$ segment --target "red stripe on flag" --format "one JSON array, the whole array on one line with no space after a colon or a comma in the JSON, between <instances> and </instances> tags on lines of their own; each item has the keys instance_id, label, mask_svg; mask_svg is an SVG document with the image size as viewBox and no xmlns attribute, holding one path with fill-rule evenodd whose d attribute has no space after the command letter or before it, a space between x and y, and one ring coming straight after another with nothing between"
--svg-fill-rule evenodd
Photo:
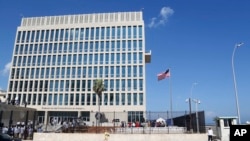
<instances>
[{"instance_id":1,"label":"red stripe on flag","mask_svg":"<svg viewBox=\"0 0 250 141\"><path fill-rule=\"evenodd\" d=\"M170 73L169 68L168 70L162 73L160 73L157 75L158 79L159 80L157 81L162 80L166 78L170 77Z\"/></svg>"}]
</instances>

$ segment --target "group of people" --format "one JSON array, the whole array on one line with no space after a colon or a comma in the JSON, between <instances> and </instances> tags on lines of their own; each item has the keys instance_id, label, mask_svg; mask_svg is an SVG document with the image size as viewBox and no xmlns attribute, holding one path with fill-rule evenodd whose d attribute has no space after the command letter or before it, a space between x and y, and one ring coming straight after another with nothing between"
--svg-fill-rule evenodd
<instances>
[{"instance_id":1,"label":"group of people","mask_svg":"<svg viewBox=\"0 0 250 141\"><path fill-rule=\"evenodd\" d=\"M16 98L11 100L10 98L7 98L5 101L6 104L11 105L19 105L20 103L19 102L19 98L17 96Z\"/></svg>"},{"instance_id":2,"label":"group of people","mask_svg":"<svg viewBox=\"0 0 250 141\"><path fill-rule=\"evenodd\" d=\"M7 134L15 138L28 139L26 138L32 139L33 132L33 128L32 127L28 127L24 125L20 125L19 124L15 125L10 126L12 127L3 126L2 128L2 132L3 134Z\"/></svg>"},{"instance_id":3,"label":"group of people","mask_svg":"<svg viewBox=\"0 0 250 141\"><path fill-rule=\"evenodd\" d=\"M141 125L139 121L135 121L137 122L128 122L128 127L141 127ZM121 123L121 127L126 127L126 126L125 122L122 121Z\"/></svg>"}]
</instances>

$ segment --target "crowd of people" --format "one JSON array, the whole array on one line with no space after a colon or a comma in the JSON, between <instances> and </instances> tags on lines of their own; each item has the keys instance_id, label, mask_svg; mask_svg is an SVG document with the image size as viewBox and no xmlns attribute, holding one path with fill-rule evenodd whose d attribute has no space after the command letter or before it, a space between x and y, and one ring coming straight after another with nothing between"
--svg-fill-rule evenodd
<instances>
[{"instance_id":1,"label":"crowd of people","mask_svg":"<svg viewBox=\"0 0 250 141\"><path fill-rule=\"evenodd\" d=\"M24 123L21 123L19 122L15 125L13 125L9 127L7 126L1 126L0 129L3 134L7 134L11 136L11 137L23 139L32 139L33 135L33 130L32 126L25 126Z\"/></svg>"}]
</instances>

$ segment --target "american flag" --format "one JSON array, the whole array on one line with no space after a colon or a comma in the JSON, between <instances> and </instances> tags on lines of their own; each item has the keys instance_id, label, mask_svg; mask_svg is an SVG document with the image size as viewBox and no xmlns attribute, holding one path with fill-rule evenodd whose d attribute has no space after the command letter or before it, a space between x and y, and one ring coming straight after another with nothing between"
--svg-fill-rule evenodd
<instances>
[{"instance_id":1,"label":"american flag","mask_svg":"<svg viewBox=\"0 0 250 141\"><path fill-rule=\"evenodd\" d=\"M159 81L166 78L170 77L170 70L168 68L165 72L161 73L160 73L156 76L158 77L158 81Z\"/></svg>"}]
</instances>

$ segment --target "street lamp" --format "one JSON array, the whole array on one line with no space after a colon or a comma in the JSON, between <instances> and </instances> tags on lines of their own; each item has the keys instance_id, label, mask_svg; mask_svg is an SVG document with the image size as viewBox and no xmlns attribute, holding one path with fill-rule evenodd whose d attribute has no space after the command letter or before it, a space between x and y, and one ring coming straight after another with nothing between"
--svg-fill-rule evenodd
<instances>
[{"instance_id":1,"label":"street lamp","mask_svg":"<svg viewBox=\"0 0 250 141\"><path fill-rule=\"evenodd\" d=\"M191 100L192 101L193 93L193 90L194 86L198 85L198 83L194 82L192 85L190 95L190 102ZM191 103L190 106L190 112L193 112L191 111L192 107L192 102Z\"/></svg>"},{"instance_id":2,"label":"street lamp","mask_svg":"<svg viewBox=\"0 0 250 141\"><path fill-rule=\"evenodd\" d=\"M238 97L237 87L235 75L234 64L234 56L236 49L244 44L245 43L239 43L235 45L232 56L232 69L233 73L234 87L235 93L236 103L237 111L239 125L240 123L241 125L240 114L239 108Z\"/></svg>"},{"instance_id":3,"label":"street lamp","mask_svg":"<svg viewBox=\"0 0 250 141\"><path fill-rule=\"evenodd\" d=\"M190 90L190 95L189 99L186 100L186 102L189 102L189 110L190 124L190 132L193 132L192 123L192 103L191 105L192 101L192 95L194 86L195 86L199 83L194 82L196 83L192 83L191 92Z\"/></svg>"},{"instance_id":4,"label":"street lamp","mask_svg":"<svg viewBox=\"0 0 250 141\"><path fill-rule=\"evenodd\" d=\"M197 129L197 133L201 133L199 131L199 124L198 111L198 104L202 103L199 101L201 100L195 99L193 99L193 101L196 105L196 121Z\"/></svg>"}]
</instances>

